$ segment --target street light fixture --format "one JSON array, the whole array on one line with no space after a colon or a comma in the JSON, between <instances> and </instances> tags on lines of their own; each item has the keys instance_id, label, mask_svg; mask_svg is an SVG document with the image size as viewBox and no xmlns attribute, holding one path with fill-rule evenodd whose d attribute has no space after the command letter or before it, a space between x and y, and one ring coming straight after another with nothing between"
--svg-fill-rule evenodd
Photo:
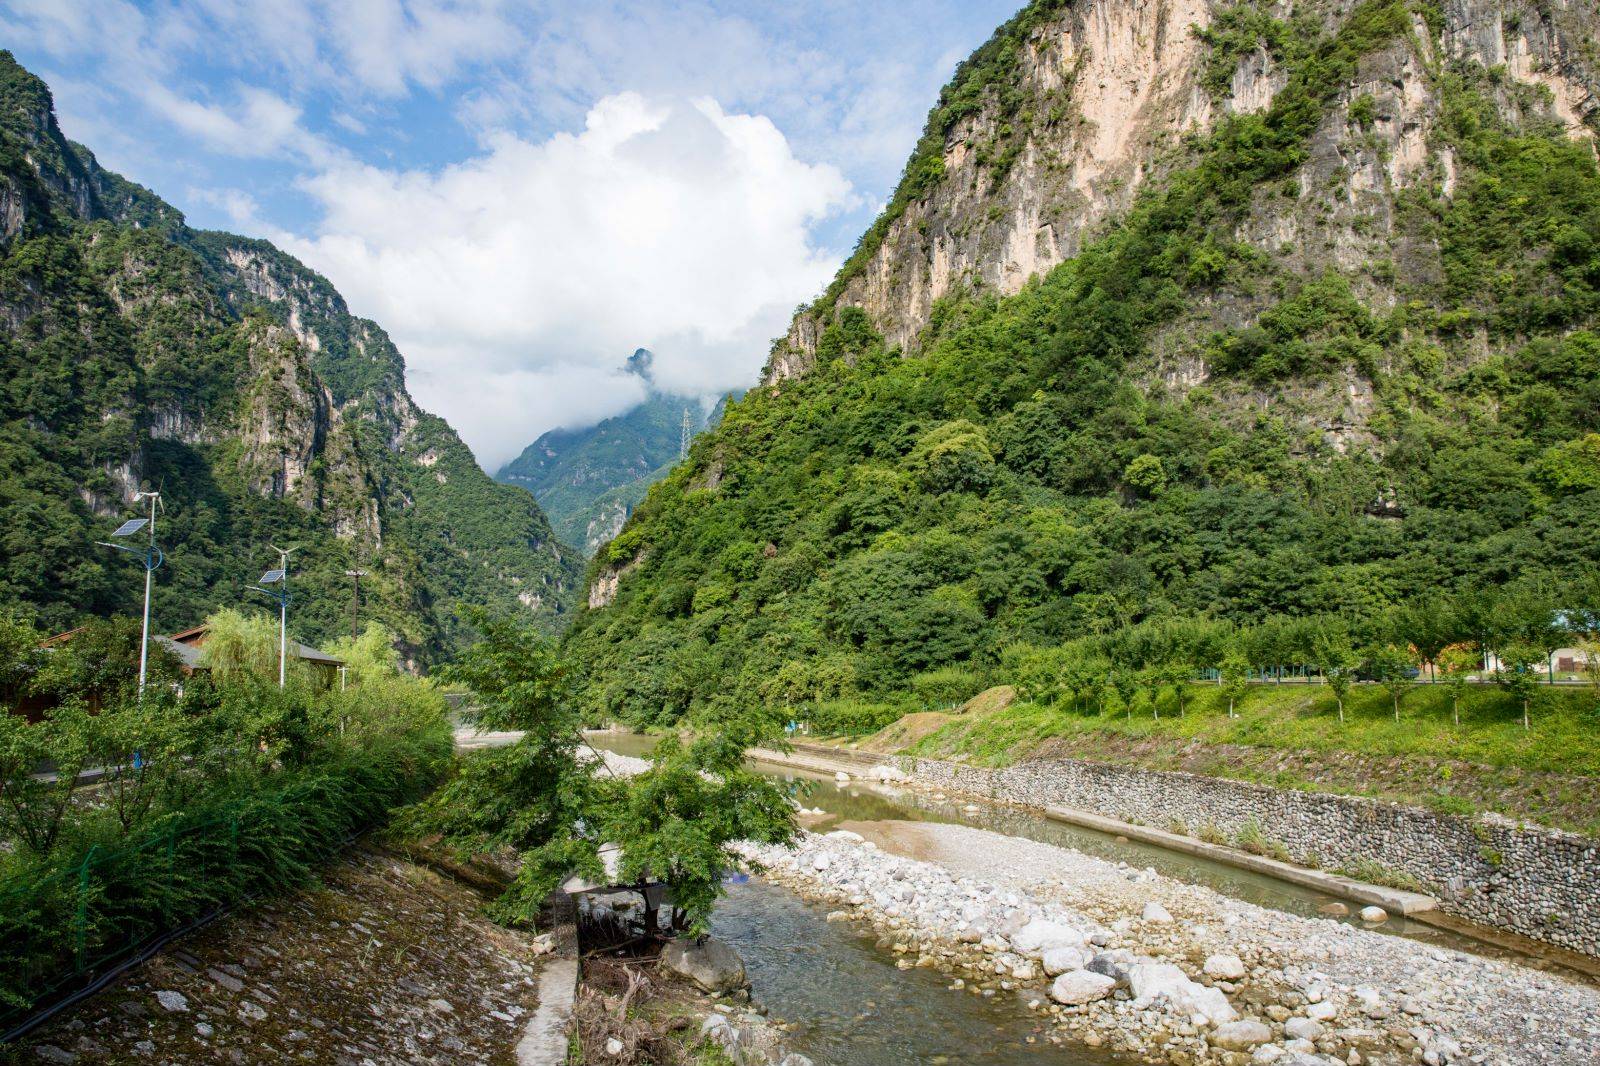
<instances>
[{"instance_id":1,"label":"street light fixture","mask_svg":"<svg viewBox=\"0 0 1600 1066\"><path fill-rule=\"evenodd\" d=\"M250 590L261 592L277 602L280 609L280 645L279 686L282 690L286 684L287 641L286 634L287 607L291 599L288 580L289 568L288 555L297 547L281 548L271 546L279 555L279 567L265 571L256 586L249 586ZM276 589L261 587L268 585L278 585Z\"/></svg>"},{"instance_id":2,"label":"street light fixture","mask_svg":"<svg viewBox=\"0 0 1600 1066\"><path fill-rule=\"evenodd\" d=\"M95 542L100 545L137 556L142 560L145 570L145 580L138 682L138 694L141 701L146 687L153 573L166 561L164 555L155 544L157 507L164 511L160 491L141 491L135 494L135 502L148 499L150 508L149 517L131 519L123 523L111 534L115 537L130 537L144 529L148 528L148 541L143 549L112 542Z\"/></svg>"}]
</instances>

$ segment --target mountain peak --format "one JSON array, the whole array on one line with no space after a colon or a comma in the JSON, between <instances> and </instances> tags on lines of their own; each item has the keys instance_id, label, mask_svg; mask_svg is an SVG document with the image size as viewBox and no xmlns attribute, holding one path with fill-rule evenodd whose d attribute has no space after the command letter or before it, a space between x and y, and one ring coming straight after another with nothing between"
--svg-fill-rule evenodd
<instances>
[{"instance_id":1,"label":"mountain peak","mask_svg":"<svg viewBox=\"0 0 1600 1066\"><path fill-rule=\"evenodd\" d=\"M653 385L653 368L654 354L648 349L641 347L635 350L626 360L624 368L627 373L637 376L649 385Z\"/></svg>"}]
</instances>

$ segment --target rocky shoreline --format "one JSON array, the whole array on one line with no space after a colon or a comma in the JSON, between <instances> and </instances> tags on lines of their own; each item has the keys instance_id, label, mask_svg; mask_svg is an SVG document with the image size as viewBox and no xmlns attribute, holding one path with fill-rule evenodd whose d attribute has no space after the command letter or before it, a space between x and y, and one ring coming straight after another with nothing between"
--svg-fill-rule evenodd
<instances>
[{"instance_id":1,"label":"rocky shoreline","mask_svg":"<svg viewBox=\"0 0 1600 1066\"><path fill-rule=\"evenodd\" d=\"M953 985L981 995L1018 995L1055 1026L1052 1039L1127 1052L1157 1063L1310 1066L1405 1063L1510 1065L1600 1062L1600 991L1528 969L1322 920L1297 917L1225 897L1214 891L1057 847L956 825L890 822L860 826L874 841L850 831L806 835L794 849L748 845L743 852L768 880L839 909L830 917L871 925L904 967L934 967L953 977Z\"/></svg>"}]
</instances>

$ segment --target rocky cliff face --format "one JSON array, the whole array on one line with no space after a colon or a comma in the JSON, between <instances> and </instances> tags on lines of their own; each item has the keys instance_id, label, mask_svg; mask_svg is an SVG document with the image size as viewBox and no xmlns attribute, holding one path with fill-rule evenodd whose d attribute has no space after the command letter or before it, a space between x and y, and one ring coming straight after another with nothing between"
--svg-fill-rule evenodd
<instances>
[{"instance_id":1,"label":"rocky cliff face","mask_svg":"<svg viewBox=\"0 0 1600 1066\"><path fill-rule=\"evenodd\" d=\"M1348 18L1353 5L1345 0L1308 5L1219 3L1214 0L1079 0L1032 4L965 66L945 93L896 197L823 298L797 314L787 335L775 343L764 375L770 383L804 373L815 364L824 331L844 307L861 308L890 345L914 352L942 297L960 294L1009 294L1068 258L1124 211L1142 186L1190 159L1185 135L1204 132L1229 115L1263 112L1283 85L1282 56L1295 42L1253 36L1252 17L1299 18L1308 33ZM1413 15L1414 33L1371 56L1309 145L1309 158L1292 195L1273 189L1239 237L1274 256L1287 245L1307 264L1349 267L1369 261L1393 234L1394 203L1412 186L1438 181L1448 190L1455 169L1450 150L1429 141L1440 118L1440 99L1429 77L1461 61L1504 72L1498 106L1521 122L1542 115L1560 123L1571 137L1594 141L1600 103L1594 44L1595 11L1588 0L1532 5L1485 0L1453 0ZM1169 372L1194 384L1205 379L1204 366L1172 366ZM1219 317L1248 315L1246 308L1222 308Z\"/></svg>"},{"instance_id":2,"label":"rocky cliff face","mask_svg":"<svg viewBox=\"0 0 1600 1066\"><path fill-rule=\"evenodd\" d=\"M413 660L441 653L464 631L459 604L484 603L559 627L575 592L581 562L559 543L529 494L492 483L448 425L418 408L405 389L403 359L379 326L354 316L328 281L265 241L189 229L176 209L97 165L91 153L61 136L45 85L0 53L0 454L25 471L0 498L0 511L43 509L52 534L37 540L49 560L15 565L0 575L0 589L52 625L125 607L125 590L103 561L82 558L90 526L124 510L140 486L161 485L172 513L165 527L172 567L158 591L157 611L171 626L191 625L216 604L236 602L269 540L302 543L302 635L315 639L346 626L348 567L367 569L368 614L389 623Z\"/></svg>"}]
</instances>

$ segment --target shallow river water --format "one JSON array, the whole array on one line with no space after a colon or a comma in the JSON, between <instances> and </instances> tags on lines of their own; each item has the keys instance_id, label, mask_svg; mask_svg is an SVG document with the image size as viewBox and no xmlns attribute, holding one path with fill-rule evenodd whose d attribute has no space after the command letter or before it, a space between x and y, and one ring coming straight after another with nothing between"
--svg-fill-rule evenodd
<instances>
[{"instance_id":1,"label":"shallow river water","mask_svg":"<svg viewBox=\"0 0 1600 1066\"><path fill-rule=\"evenodd\" d=\"M1098 1066L1133 1061L1079 1046L1060 1047L1049 1043L1045 1027L1014 993L997 993L992 999L949 988L950 978L930 969L897 970L894 956L876 947L876 937L848 923L827 923L825 909L758 880L740 879L730 885L713 918L713 934L732 945L744 959L756 998L777 1018L795 1025L784 1041L788 1048L833 1066L894 1066L898 1064L947 1064L953 1066L1035 1066L1042 1061L1078 1066Z\"/></svg>"}]
</instances>

